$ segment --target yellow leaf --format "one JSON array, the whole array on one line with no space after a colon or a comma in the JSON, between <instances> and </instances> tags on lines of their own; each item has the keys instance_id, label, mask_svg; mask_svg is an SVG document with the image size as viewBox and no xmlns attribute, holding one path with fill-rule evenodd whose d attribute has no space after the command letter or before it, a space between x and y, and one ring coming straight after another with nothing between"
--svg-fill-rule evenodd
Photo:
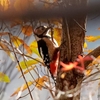
<instances>
[{"instance_id":1,"label":"yellow leaf","mask_svg":"<svg viewBox=\"0 0 100 100\"><path fill-rule=\"evenodd\" d=\"M8 10L8 9L10 5L10 1L8 0L0 0L0 4L2 7L2 9L3 11Z\"/></svg>"},{"instance_id":2,"label":"yellow leaf","mask_svg":"<svg viewBox=\"0 0 100 100\"><path fill-rule=\"evenodd\" d=\"M87 43L85 41L84 43L84 47L86 50L87 46Z\"/></svg>"},{"instance_id":3,"label":"yellow leaf","mask_svg":"<svg viewBox=\"0 0 100 100\"><path fill-rule=\"evenodd\" d=\"M25 84L24 84L16 90L11 96L11 97L19 93L19 91L23 91L27 89L27 85ZM31 81L27 82L28 84L28 86L30 86L34 83Z\"/></svg>"},{"instance_id":4,"label":"yellow leaf","mask_svg":"<svg viewBox=\"0 0 100 100\"><path fill-rule=\"evenodd\" d=\"M93 42L99 39L100 39L100 35L96 36L86 36L85 39L89 42Z\"/></svg>"},{"instance_id":5,"label":"yellow leaf","mask_svg":"<svg viewBox=\"0 0 100 100\"><path fill-rule=\"evenodd\" d=\"M62 30L59 28L54 28L54 35L53 35L56 40L58 43L59 46L61 43L61 36Z\"/></svg>"},{"instance_id":6,"label":"yellow leaf","mask_svg":"<svg viewBox=\"0 0 100 100\"><path fill-rule=\"evenodd\" d=\"M41 90L44 85L45 84L43 83L48 81L48 78L46 76L42 76L44 77L39 78L34 81L30 81L28 82L28 86L30 86L34 83L36 83L36 87ZM25 84L23 84L21 88L20 86L11 96L13 96L19 93L19 91L23 91L27 89L27 85Z\"/></svg>"},{"instance_id":7,"label":"yellow leaf","mask_svg":"<svg viewBox=\"0 0 100 100\"><path fill-rule=\"evenodd\" d=\"M31 46L29 46L32 52L33 53L37 54L40 58L40 55L38 51L37 42L38 41L34 41L29 45Z\"/></svg>"},{"instance_id":8,"label":"yellow leaf","mask_svg":"<svg viewBox=\"0 0 100 100\"><path fill-rule=\"evenodd\" d=\"M45 76L43 76L43 77L36 80L36 87L41 90L44 85L45 84L43 83L48 81L48 78Z\"/></svg>"},{"instance_id":9,"label":"yellow leaf","mask_svg":"<svg viewBox=\"0 0 100 100\"><path fill-rule=\"evenodd\" d=\"M11 39L15 46L16 47L18 48L22 43L23 45L23 40L22 40L16 36L12 36Z\"/></svg>"},{"instance_id":10,"label":"yellow leaf","mask_svg":"<svg viewBox=\"0 0 100 100\"><path fill-rule=\"evenodd\" d=\"M37 60L33 60L23 61L19 63L22 69L26 69L26 68L31 66L35 64L38 64L40 60L41 63L42 61L43 63L43 61L37 58L35 59ZM17 67L19 69L20 69L18 65Z\"/></svg>"},{"instance_id":11,"label":"yellow leaf","mask_svg":"<svg viewBox=\"0 0 100 100\"><path fill-rule=\"evenodd\" d=\"M14 43L15 47L19 48L18 47L22 44L24 45L24 47L29 54L32 54L32 51L28 45L21 39L16 36L12 36L11 38L13 43Z\"/></svg>"},{"instance_id":12,"label":"yellow leaf","mask_svg":"<svg viewBox=\"0 0 100 100\"><path fill-rule=\"evenodd\" d=\"M36 40L32 42L31 41L30 46L32 48L37 48L38 46L37 45L37 41Z\"/></svg>"},{"instance_id":13,"label":"yellow leaf","mask_svg":"<svg viewBox=\"0 0 100 100\"><path fill-rule=\"evenodd\" d=\"M0 42L0 45L3 50L7 53L10 58L14 61L15 59L14 55L11 53L9 47L3 43Z\"/></svg>"},{"instance_id":14,"label":"yellow leaf","mask_svg":"<svg viewBox=\"0 0 100 100\"><path fill-rule=\"evenodd\" d=\"M23 74L26 74L35 68L37 66L32 66L32 67L23 72ZM19 78L23 76L21 74L21 76Z\"/></svg>"},{"instance_id":15,"label":"yellow leaf","mask_svg":"<svg viewBox=\"0 0 100 100\"><path fill-rule=\"evenodd\" d=\"M8 83L10 82L10 78L5 74L1 72L0 73L0 81Z\"/></svg>"},{"instance_id":16,"label":"yellow leaf","mask_svg":"<svg viewBox=\"0 0 100 100\"><path fill-rule=\"evenodd\" d=\"M90 69L88 70L86 70L85 75L88 76L91 74L92 70Z\"/></svg>"},{"instance_id":17,"label":"yellow leaf","mask_svg":"<svg viewBox=\"0 0 100 100\"><path fill-rule=\"evenodd\" d=\"M22 27L22 31L25 35L29 36L33 33L33 29L32 26L26 25Z\"/></svg>"}]
</instances>

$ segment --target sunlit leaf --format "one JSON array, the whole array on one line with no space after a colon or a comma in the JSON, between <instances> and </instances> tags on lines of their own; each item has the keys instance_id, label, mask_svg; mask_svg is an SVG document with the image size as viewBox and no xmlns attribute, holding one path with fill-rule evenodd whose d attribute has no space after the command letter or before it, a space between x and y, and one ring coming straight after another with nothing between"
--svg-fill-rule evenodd
<instances>
[{"instance_id":1,"label":"sunlit leaf","mask_svg":"<svg viewBox=\"0 0 100 100\"><path fill-rule=\"evenodd\" d=\"M9 83L10 82L10 78L5 74L1 72L0 73L0 81L3 82Z\"/></svg>"},{"instance_id":2,"label":"sunlit leaf","mask_svg":"<svg viewBox=\"0 0 100 100\"><path fill-rule=\"evenodd\" d=\"M16 36L12 36L11 39L15 46L16 47L18 48L22 43L23 45L23 40L22 40Z\"/></svg>"},{"instance_id":3,"label":"sunlit leaf","mask_svg":"<svg viewBox=\"0 0 100 100\"><path fill-rule=\"evenodd\" d=\"M85 39L89 42L93 42L99 39L100 39L100 35L96 36L85 36Z\"/></svg>"},{"instance_id":4,"label":"sunlit leaf","mask_svg":"<svg viewBox=\"0 0 100 100\"><path fill-rule=\"evenodd\" d=\"M31 41L30 46L32 48L37 48L38 46L37 45L37 41L36 40L32 42Z\"/></svg>"},{"instance_id":5,"label":"sunlit leaf","mask_svg":"<svg viewBox=\"0 0 100 100\"><path fill-rule=\"evenodd\" d=\"M48 78L45 76L41 77L43 78L36 79L36 87L41 90L44 85L45 84L43 83L48 81Z\"/></svg>"},{"instance_id":6,"label":"sunlit leaf","mask_svg":"<svg viewBox=\"0 0 100 100\"><path fill-rule=\"evenodd\" d=\"M85 41L84 43L84 47L86 50L87 46L87 43Z\"/></svg>"},{"instance_id":7,"label":"sunlit leaf","mask_svg":"<svg viewBox=\"0 0 100 100\"><path fill-rule=\"evenodd\" d=\"M41 90L44 85L45 84L43 83L48 81L48 78L46 76L42 76L44 77L39 78L34 81L30 81L26 83L28 83L28 86L30 86L35 83L36 83L36 87ZM23 85L21 86L23 87L19 87L11 96L13 96L19 93L20 90L23 91L27 89L27 85L25 84ZM22 89L21 90L21 88L22 88Z\"/></svg>"},{"instance_id":8,"label":"sunlit leaf","mask_svg":"<svg viewBox=\"0 0 100 100\"><path fill-rule=\"evenodd\" d=\"M61 42L61 36L62 30L59 28L54 28L54 35L53 35L56 40L58 43L59 46Z\"/></svg>"},{"instance_id":9,"label":"sunlit leaf","mask_svg":"<svg viewBox=\"0 0 100 100\"><path fill-rule=\"evenodd\" d=\"M0 0L0 4L2 7L2 9L3 11L8 10L8 9L10 5L10 1L8 0Z\"/></svg>"},{"instance_id":10,"label":"sunlit leaf","mask_svg":"<svg viewBox=\"0 0 100 100\"><path fill-rule=\"evenodd\" d=\"M91 74L92 70L90 69L85 71L85 75L88 76Z\"/></svg>"},{"instance_id":11,"label":"sunlit leaf","mask_svg":"<svg viewBox=\"0 0 100 100\"><path fill-rule=\"evenodd\" d=\"M22 31L25 35L30 36L32 34L33 30L32 26L26 25L22 27Z\"/></svg>"},{"instance_id":12,"label":"sunlit leaf","mask_svg":"<svg viewBox=\"0 0 100 100\"><path fill-rule=\"evenodd\" d=\"M32 67L27 69L27 70L23 72L24 75L31 71L32 69L33 71L36 66L32 66ZM21 74L21 76L19 78L23 76Z\"/></svg>"},{"instance_id":13,"label":"sunlit leaf","mask_svg":"<svg viewBox=\"0 0 100 100\"><path fill-rule=\"evenodd\" d=\"M38 64L39 62L43 62L43 61L37 58L35 59L37 60L33 60L23 61L19 63L22 69L26 69L26 68L31 66L35 64ZM18 65L17 67L19 69L20 69Z\"/></svg>"},{"instance_id":14,"label":"sunlit leaf","mask_svg":"<svg viewBox=\"0 0 100 100\"><path fill-rule=\"evenodd\" d=\"M32 51L32 53L34 53L38 55L39 57L40 55L38 51L37 42L38 41L34 41L32 42L31 42L30 46L29 46Z\"/></svg>"},{"instance_id":15,"label":"sunlit leaf","mask_svg":"<svg viewBox=\"0 0 100 100\"><path fill-rule=\"evenodd\" d=\"M23 45L26 50L29 54L32 54L32 51L28 45L21 39L16 36L12 36L11 38L13 43L14 43L15 47L17 47L17 48L21 45Z\"/></svg>"}]
</instances>

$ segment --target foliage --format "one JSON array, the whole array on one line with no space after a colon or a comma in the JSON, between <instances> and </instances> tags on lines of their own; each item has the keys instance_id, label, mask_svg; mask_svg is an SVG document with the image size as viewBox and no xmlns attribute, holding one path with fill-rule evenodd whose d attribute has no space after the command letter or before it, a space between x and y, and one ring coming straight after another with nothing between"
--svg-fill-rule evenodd
<instances>
[{"instance_id":1,"label":"foliage","mask_svg":"<svg viewBox=\"0 0 100 100\"><path fill-rule=\"evenodd\" d=\"M34 37L34 31L35 27L40 25L44 25L52 27L51 31L49 33L52 37L54 39L58 42L59 46L61 45L61 37L63 32L62 27L62 20L59 18L44 19L40 19L33 21L33 20L18 18L14 18L16 19L12 19L9 23L7 23L4 21L1 22L0 39L0 46L1 50L5 51L6 54L11 58L12 62L17 62L17 66L13 67L18 69L18 73L21 73L21 76L18 78L23 78L25 81L25 83L14 91L14 93L10 96L14 96L17 95L21 92L25 91L26 89L29 91L30 97L31 95L30 89L29 87L33 85L37 88L41 90L42 90L42 88L48 89L54 98L53 91L54 82L52 83L50 78L50 74L45 72L45 75L41 75L41 74L37 72L37 65L40 69L44 68L45 65L42 58L40 56L37 47L37 42ZM80 61L78 62L71 62L68 64L66 64L60 61L60 65L62 65L61 71L64 72L71 70L74 68L78 69L88 77L91 75L91 71L94 69L90 66L93 66L100 63L100 56L96 58L89 57L85 58L84 59L85 54L86 52L86 54L92 51L88 47L88 43L86 42L94 42L100 39L100 36L94 36L90 35L92 36L85 36L84 49L84 56L82 57L79 55L78 59L76 59ZM14 10L20 13L23 13L29 9L38 9L35 6L36 1L34 0L15 0L13 4ZM10 1L11 0L0 0L0 11L4 11L4 12L9 10L12 4ZM53 1L47 0L43 0L45 1L40 0L40 2L42 2L44 4L43 9L53 8L58 2L58 0L51 0ZM0 73L0 82L5 82L10 84L10 78L5 73L1 72ZM86 70L84 67L84 62L91 59L93 60L92 63L89 64L89 69ZM25 77L26 74L30 74L33 80L29 81L27 81L27 79ZM57 71L56 64L54 67L53 65L52 72L53 74L57 73ZM31 73L31 71L35 71L33 72L39 77L34 79ZM19 54L22 59L22 60L17 59ZM26 40L27 38L31 40L31 42L27 42ZM57 63L57 65L58 67L58 61L57 62L51 62L51 66L52 64L53 63ZM78 65L79 62L81 65L81 67L79 66ZM19 95L19 99L20 97L22 95ZM55 70L53 69L55 66Z\"/></svg>"}]
</instances>

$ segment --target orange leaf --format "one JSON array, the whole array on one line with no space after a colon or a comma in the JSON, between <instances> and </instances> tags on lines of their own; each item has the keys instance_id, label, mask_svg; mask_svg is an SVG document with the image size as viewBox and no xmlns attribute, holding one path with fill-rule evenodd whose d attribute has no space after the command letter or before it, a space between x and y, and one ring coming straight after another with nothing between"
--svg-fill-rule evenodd
<instances>
[{"instance_id":1,"label":"orange leaf","mask_svg":"<svg viewBox=\"0 0 100 100\"><path fill-rule=\"evenodd\" d=\"M32 51L29 46L25 43L24 42L24 47L29 54L31 55L32 53Z\"/></svg>"},{"instance_id":2,"label":"orange leaf","mask_svg":"<svg viewBox=\"0 0 100 100\"><path fill-rule=\"evenodd\" d=\"M0 4L2 7L3 12L4 11L8 9L10 5L10 1L8 0L0 0Z\"/></svg>"},{"instance_id":3,"label":"orange leaf","mask_svg":"<svg viewBox=\"0 0 100 100\"><path fill-rule=\"evenodd\" d=\"M36 87L41 90L44 85L44 82L48 81L48 78L46 76L42 76L44 77L39 78L34 81L30 81L26 83L28 83L28 86L30 86L34 83L36 83ZM11 96L13 96L19 93L19 91L23 91L27 89L27 85L25 84L24 84L16 90Z\"/></svg>"},{"instance_id":4,"label":"orange leaf","mask_svg":"<svg viewBox=\"0 0 100 100\"><path fill-rule=\"evenodd\" d=\"M25 35L30 36L32 34L33 30L32 26L26 25L22 27L22 31Z\"/></svg>"}]
</instances>

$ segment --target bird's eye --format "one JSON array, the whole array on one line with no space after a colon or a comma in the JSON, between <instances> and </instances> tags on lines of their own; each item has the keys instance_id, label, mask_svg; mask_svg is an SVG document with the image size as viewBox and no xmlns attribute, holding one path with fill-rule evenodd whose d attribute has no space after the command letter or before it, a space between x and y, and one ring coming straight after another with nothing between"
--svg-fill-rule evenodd
<instances>
[{"instance_id":1,"label":"bird's eye","mask_svg":"<svg viewBox=\"0 0 100 100\"><path fill-rule=\"evenodd\" d=\"M42 27L41 26L41 30L44 30L46 28Z\"/></svg>"}]
</instances>

